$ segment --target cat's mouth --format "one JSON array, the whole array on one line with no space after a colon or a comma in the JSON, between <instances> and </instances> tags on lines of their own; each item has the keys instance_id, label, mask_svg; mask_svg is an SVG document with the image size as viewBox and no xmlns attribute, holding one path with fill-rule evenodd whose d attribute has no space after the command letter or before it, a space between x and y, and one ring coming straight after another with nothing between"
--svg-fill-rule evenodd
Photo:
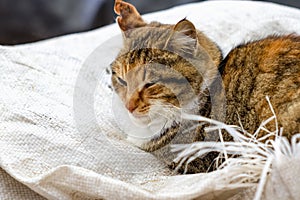
<instances>
[{"instance_id":1,"label":"cat's mouth","mask_svg":"<svg viewBox=\"0 0 300 200\"><path fill-rule=\"evenodd\" d=\"M147 114L133 113L128 112L130 118L135 125L141 128L146 128L151 130L155 133L160 132L163 128L167 126L168 128L169 121L173 121L175 119L170 120L170 117L167 117L162 114L163 113L157 114L157 112L151 112L151 109Z\"/></svg>"},{"instance_id":2,"label":"cat's mouth","mask_svg":"<svg viewBox=\"0 0 300 200\"><path fill-rule=\"evenodd\" d=\"M163 132L164 129L171 127L178 118L178 109L172 110L173 106L166 106L156 105L151 107L147 113L131 112L127 110L127 114L130 120L130 124L132 124L131 129L127 133L127 140L131 142L140 147L146 142L148 142L155 138L159 138Z\"/></svg>"},{"instance_id":3,"label":"cat's mouth","mask_svg":"<svg viewBox=\"0 0 300 200\"><path fill-rule=\"evenodd\" d=\"M130 118L135 125L142 128L146 128L151 122L152 121L150 116L148 115L142 114L132 113L128 112Z\"/></svg>"},{"instance_id":4,"label":"cat's mouth","mask_svg":"<svg viewBox=\"0 0 300 200\"><path fill-rule=\"evenodd\" d=\"M156 115L154 116L150 114L145 115L141 115L137 114L134 115L130 113L130 117L133 123L137 126L141 128L146 129L152 133L151 139L152 138L157 137L160 133L163 128L165 127L168 122L167 118L166 118L161 115Z\"/></svg>"}]
</instances>

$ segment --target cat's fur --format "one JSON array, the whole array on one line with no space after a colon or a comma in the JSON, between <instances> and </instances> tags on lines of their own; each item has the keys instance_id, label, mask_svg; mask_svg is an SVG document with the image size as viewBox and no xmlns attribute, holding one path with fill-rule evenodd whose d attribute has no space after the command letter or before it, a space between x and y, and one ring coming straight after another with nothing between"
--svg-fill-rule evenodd
<instances>
[{"instance_id":1,"label":"cat's fur","mask_svg":"<svg viewBox=\"0 0 300 200\"><path fill-rule=\"evenodd\" d=\"M161 115L168 119L165 123L161 132L151 137L147 140L136 144L141 148L147 151L154 152L161 157L166 158L170 152L168 144L175 143L190 143L196 141L204 141L211 136L203 130L206 125L199 125L197 129L186 134L181 134L191 125L180 120L176 114L178 109L208 117L215 118L218 113L212 114L212 93L210 87L220 87L220 85L214 86L217 75L221 74L223 88L214 93L214 98L226 99L224 111L220 105L219 115L224 115L223 121L227 124L242 125L245 130L251 133L255 132L261 122L272 116L271 110L265 97L269 96L277 117L278 125L284 129L283 134L289 138L294 134L300 132L300 36L293 35L283 36L271 36L264 39L241 45L235 48L223 59L219 47L201 32L195 29L194 25L186 19L182 20L175 25L167 25L156 22L146 23L132 5L122 1L116 0L115 5L115 12L119 15L117 21L123 33L124 39L124 45L118 56L112 64L112 82L115 90L133 118L142 124L150 124L152 119L159 120ZM188 173L207 171L217 154L211 153L206 156L191 163L188 168ZM275 122L268 124L267 128L274 131L276 127ZM172 163L172 155L167 161L169 165L175 167L177 163ZM232 140L232 137L224 132L224 140ZM266 133L261 131L259 137ZM207 140L217 140L215 137Z\"/></svg>"}]
</instances>

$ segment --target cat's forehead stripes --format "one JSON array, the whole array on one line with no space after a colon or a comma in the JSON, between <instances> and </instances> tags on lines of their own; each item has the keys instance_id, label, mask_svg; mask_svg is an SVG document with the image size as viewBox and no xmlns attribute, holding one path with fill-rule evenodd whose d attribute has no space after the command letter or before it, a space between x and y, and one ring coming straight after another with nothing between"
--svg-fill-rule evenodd
<instances>
[{"instance_id":1,"label":"cat's forehead stripes","mask_svg":"<svg viewBox=\"0 0 300 200\"><path fill-rule=\"evenodd\" d=\"M121 61L119 60L115 60L112 64L111 68L112 67L113 74L120 77L123 77L124 73L125 74L123 65Z\"/></svg>"}]
</instances>

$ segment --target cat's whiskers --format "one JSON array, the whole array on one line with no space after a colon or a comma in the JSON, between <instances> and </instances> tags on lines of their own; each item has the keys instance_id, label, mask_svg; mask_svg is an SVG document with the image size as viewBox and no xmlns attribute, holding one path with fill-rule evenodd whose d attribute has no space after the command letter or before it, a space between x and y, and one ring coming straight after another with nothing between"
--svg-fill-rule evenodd
<instances>
[{"instance_id":1,"label":"cat's whiskers","mask_svg":"<svg viewBox=\"0 0 300 200\"><path fill-rule=\"evenodd\" d=\"M168 121L172 121L176 120L177 121L180 116L181 110L182 109L171 104L166 104L158 102L156 102L152 104L150 109L149 112L149 116L151 117L160 116L167 120Z\"/></svg>"}]
</instances>

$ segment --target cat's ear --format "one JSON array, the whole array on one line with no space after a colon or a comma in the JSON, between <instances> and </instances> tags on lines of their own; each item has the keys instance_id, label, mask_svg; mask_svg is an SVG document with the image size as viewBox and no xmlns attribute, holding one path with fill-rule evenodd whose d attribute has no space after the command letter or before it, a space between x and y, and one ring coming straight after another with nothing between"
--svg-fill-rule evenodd
<instances>
[{"instance_id":1,"label":"cat's ear","mask_svg":"<svg viewBox=\"0 0 300 200\"><path fill-rule=\"evenodd\" d=\"M193 55L193 54L197 48L198 39L197 38L197 31L193 23L185 19L184 19L180 21L174 26L170 36L165 45L165 48L168 48L174 50L178 50L187 54Z\"/></svg>"},{"instance_id":2,"label":"cat's ear","mask_svg":"<svg viewBox=\"0 0 300 200\"><path fill-rule=\"evenodd\" d=\"M125 34L132 29L145 26L146 24L135 7L132 5L121 0L115 0L114 10L117 15L119 15L117 18L117 23L118 23L120 28Z\"/></svg>"},{"instance_id":3,"label":"cat's ear","mask_svg":"<svg viewBox=\"0 0 300 200\"><path fill-rule=\"evenodd\" d=\"M186 19L184 19L180 21L174 26L174 31L181 33L195 40L196 42L197 40L197 31L194 25L193 24L193 23Z\"/></svg>"}]
</instances>

